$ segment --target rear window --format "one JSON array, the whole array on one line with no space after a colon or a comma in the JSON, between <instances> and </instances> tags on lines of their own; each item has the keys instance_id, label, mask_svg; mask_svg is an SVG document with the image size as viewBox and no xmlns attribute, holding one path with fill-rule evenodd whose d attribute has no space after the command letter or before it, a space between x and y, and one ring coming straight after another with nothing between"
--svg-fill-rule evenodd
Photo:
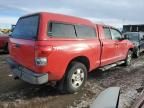
<instances>
[{"instance_id":1,"label":"rear window","mask_svg":"<svg viewBox=\"0 0 144 108\"><path fill-rule=\"evenodd\" d=\"M34 39L35 40L37 36L38 30L39 19L39 15L32 15L34 16L24 17L19 19L15 28L12 34L13 39L14 38L25 39Z\"/></svg>"},{"instance_id":2,"label":"rear window","mask_svg":"<svg viewBox=\"0 0 144 108\"><path fill-rule=\"evenodd\" d=\"M75 30L73 25L69 24L55 23L50 23L49 27L49 31L48 32L49 36L61 38L66 38L64 37L69 38L76 37L76 35Z\"/></svg>"},{"instance_id":3,"label":"rear window","mask_svg":"<svg viewBox=\"0 0 144 108\"><path fill-rule=\"evenodd\" d=\"M84 38L91 38L96 37L96 34L94 28L87 26L81 25L77 25L75 26L76 28L77 37Z\"/></svg>"}]
</instances>

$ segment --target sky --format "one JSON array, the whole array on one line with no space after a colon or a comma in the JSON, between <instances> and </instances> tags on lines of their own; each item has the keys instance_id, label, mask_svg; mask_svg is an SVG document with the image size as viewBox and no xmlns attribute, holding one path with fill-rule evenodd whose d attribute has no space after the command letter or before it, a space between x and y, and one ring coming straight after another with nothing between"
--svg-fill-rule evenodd
<instances>
[{"instance_id":1,"label":"sky","mask_svg":"<svg viewBox=\"0 0 144 108\"><path fill-rule=\"evenodd\" d=\"M143 12L144 8L144 0L0 0L0 26L7 27L11 24L15 24L20 16L26 15L26 14L44 11L45 12L49 12L60 13L68 15L76 16L89 19L93 21L93 22L102 23L110 25L117 27L122 27L123 24L139 24L143 23L144 25L144 16Z\"/></svg>"}]
</instances>

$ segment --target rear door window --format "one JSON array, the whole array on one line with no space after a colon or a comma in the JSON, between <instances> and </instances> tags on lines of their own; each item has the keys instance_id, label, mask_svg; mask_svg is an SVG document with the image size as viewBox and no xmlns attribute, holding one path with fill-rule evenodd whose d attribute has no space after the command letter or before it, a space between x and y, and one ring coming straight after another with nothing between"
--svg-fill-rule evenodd
<instances>
[{"instance_id":1,"label":"rear door window","mask_svg":"<svg viewBox=\"0 0 144 108\"><path fill-rule=\"evenodd\" d=\"M80 25L76 25L75 27L76 29L77 37L84 38L92 38L96 37L96 33L94 28L88 26Z\"/></svg>"},{"instance_id":2,"label":"rear door window","mask_svg":"<svg viewBox=\"0 0 144 108\"><path fill-rule=\"evenodd\" d=\"M19 19L14 30L12 34L12 38L27 39L36 39L37 37L38 31L39 19L39 15L35 15L31 16L25 17Z\"/></svg>"},{"instance_id":3,"label":"rear door window","mask_svg":"<svg viewBox=\"0 0 144 108\"><path fill-rule=\"evenodd\" d=\"M52 37L65 38L76 38L76 35L74 25L69 24L57 23L53 23L53 22L49 24L49 26L48 35Z\"/></svg>"}]
</instances>

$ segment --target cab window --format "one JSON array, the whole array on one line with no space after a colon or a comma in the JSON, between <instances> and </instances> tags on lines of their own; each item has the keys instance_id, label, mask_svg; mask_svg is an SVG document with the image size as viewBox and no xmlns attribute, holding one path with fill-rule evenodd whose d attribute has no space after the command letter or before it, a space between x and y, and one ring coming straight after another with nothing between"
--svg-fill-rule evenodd
<instances>
[{"instance_id":1,"label":"cab window","mask_svg":"<svg viewBox=\"0 0 144 108\"><path fill-rule=\"evenodd\" d=\"M76 35L74 25L69 24L59 23L58 23L53 22L49 24L49 26L48 35L52 37L63 38L76 38Z\"/></svg>"},{"instance_id":2,"label":"cab window","mask_svg":"<svg viewBox=\"0 0 144 108\"><path fill-rule=\"evenodd\" d=\"M112 38L113 40L117 40L122 37L120 32L119 31L115 29L111 29Z\"/></svg>"},{"instance_id":3,"label":"cab window","mask_svg":"<svg viewBox=\"0 0 144 108\"><path fill-rule=\"evenodd\" d=\"M75 28L76 29L77 37L82 38L95 38L96 37L96 33L94 28L88 26L82 25L76 25Z\"/></svg>"},{"instance_id":4,"label":"cab window","mask_svg":"<svg viewBox=\"0 0 144 108\"><path fill-rule=\"evenodd\" d=\"M110 30L108 27L104 27L103 30L104 28L104 34L106 38L106 39L110 39L111 41L112 38Z\"/></svg>"}]
</instances>

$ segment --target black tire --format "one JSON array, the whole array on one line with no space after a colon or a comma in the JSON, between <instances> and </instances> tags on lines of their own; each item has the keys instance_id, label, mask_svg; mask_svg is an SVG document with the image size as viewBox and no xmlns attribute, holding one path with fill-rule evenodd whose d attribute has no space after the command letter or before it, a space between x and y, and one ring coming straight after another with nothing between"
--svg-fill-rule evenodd
<instances>
[{"instance_id":1,"label":"black tire","mask_svg":"<svg viewBox=\"0 0 144 108\"><path fill-rule=\"evenodd\" d=\"M85 65L79 62L72 62L68 69L66 74L63 80L60 81L58 85L59 86L59 90L64 93L73 93L79 91L84 85L86 81L87 77L87 69Z\"/></svg>"},{"instance_id":2,"label":"black tire","mask_svg":"<svg viewBox=\"0 0 144 108\"><path fill-rule=\"evenodd\" d=\"M127 57L126 57L124 65L127 66L131 65L132 55L132 51L129 50L127 54Z\"/></svg>"},{"instance_id":3,"label":"black tire","mask_svg":"<svg viewBox=\"0 0 144 108\"><path fill-rule=\"evenodd\" d=\"M139 48L135 50L137 51L134 52L134 57L137 58L140 56L140 49Z\"/></svg>"},{"instance_id":4,"label":"black tire","mask_svg":"<svg viewBox=\"0 0 144 108\"><path fill-rule=\"evenodd\" d=\"M10 52L8 50L8 44L6 44L3 50L4 50L5 54L6 53Z\"/></svg>"}]
</instances>

